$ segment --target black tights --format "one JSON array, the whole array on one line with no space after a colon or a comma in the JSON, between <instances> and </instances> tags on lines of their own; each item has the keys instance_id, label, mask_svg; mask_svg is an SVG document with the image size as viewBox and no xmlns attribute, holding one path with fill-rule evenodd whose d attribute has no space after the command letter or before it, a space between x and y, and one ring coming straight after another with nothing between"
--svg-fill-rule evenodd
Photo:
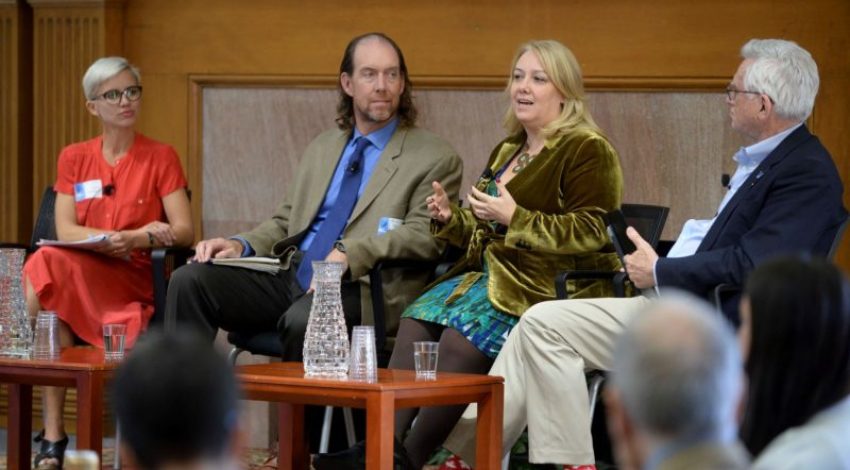
<instances>
[{"instance_id":1,"label":"black tights","mask_svg":"<svg viewBox=\"0 0 850 470\"><path fill-rule=\"evenodd\" d=\"M488 372L494 361L477 349L455 329L432 323L407 318L403 318L400 323L395 346L389 362L389 369L414 370L413 342L418 341L439 341L438 364L438 371L483 374ZM465 409L467 405L455 405L451 406L429 407L419 409L409 408L397 410L395 417L395 435L400 439L416 417L415 425L410 431L404 441L404 446L415 468L421 468L436 448L444 442Z\"/></svg>"}]
</instances>

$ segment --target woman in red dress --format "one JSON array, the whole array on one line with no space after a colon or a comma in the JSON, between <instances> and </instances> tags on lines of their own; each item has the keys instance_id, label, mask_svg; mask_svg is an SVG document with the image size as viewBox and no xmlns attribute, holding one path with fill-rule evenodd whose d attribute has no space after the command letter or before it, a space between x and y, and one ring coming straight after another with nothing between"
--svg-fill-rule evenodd
<instances>
[{"instance_id":1,"label":"woman in red dress","mask_svg":"<svg viewBox=\"0 0 850 470\"><path fill-rule=\"evenodd\" d=\"M121 57L100 58L90 66L83 79L87 110L102 121L102 135L90 140L70 145L60 153L56 184L55 222L58 240L74 241L101 234L107 235L107 241L92 250L43 246L27 260L23 271L29 314L34 317L39 310L54 310L60 319L60 342L63 347L72 346L75 336L97 347L103 347L102 325L118 323L127 325L126 346L131 347L154 313L150 252L153 247L190 245L194 236L185 178L177 155L172 147L152 140L134 131L139 111L142 91L138 70ZM44 430L35 440L42 444L33 464L39 468L61 468L67 440L62 421L65 388L45 387Z\"/></svg>"}]
</instances>

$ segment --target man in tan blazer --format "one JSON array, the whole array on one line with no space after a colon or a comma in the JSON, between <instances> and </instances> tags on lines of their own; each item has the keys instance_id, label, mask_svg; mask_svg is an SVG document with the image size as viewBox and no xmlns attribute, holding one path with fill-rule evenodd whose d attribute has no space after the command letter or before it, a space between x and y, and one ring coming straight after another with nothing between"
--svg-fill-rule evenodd
<instances>
[{"instance_id":1,"label":"man in tan blazer","mask_svg":"<svg viewBox=\"0 0 850 470\"><path fill-rule=\"evenodd\" d=\"M231 331L268 331L277 328L281 333L285 360L300 360L311 301L309 258L344 262L348 269L342 288L344 309L348 326L372 321L366 274L378 261L400 259L429 261L437 258L444 247L429 234L430 219L425 202L434 181L440 181L456 200L462 173L462 162L450 145L435 135L414 126L417 113L411 98L412 87L401 50L390 38L377 32L353 38L346 49L340 68L337 128L323 132L310 143L275 215L252 230L227 239L215 238L197 243L195 262L178 269L171 278L166 307L167 313L175 315L181 326L192 325L212 339L219 328ZM417 272L399 270L388 277L384 287L388 309L387 329L395 331L402 308L420 293L427 279L427 269ZM285 268L277 275L206 264L211 258L250 256L278 256ZM344 192L346 173L362 172L355 204L330 243L324 248L328 230L339 217L340 194Z\"/></svg>"}]
</instances>

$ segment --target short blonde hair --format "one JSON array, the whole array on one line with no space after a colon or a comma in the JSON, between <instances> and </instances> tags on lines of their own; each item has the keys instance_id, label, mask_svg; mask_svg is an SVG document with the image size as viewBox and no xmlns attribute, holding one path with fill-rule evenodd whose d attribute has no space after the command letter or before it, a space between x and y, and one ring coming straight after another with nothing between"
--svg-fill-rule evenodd
<instances>
[{"instance_id":1,"label":"short blonde hair","mask_svg":"<svg viewBox=\"0 0 850 470\"><path fill-rule=\"evenodd\" d=\"M587 128L600 131L587 109L582 76L580 67L574 55L566 46L555 40L534 40L521 45L514 56L510 70L506 91L509 95L513 81L513 72L520 57L525 53L530 51L535 54L542 66L544 71L555 87L565 99L559 116L542 129L542 134L547 137L563 133L569 130L579 128ZM503 125L510 135L517 134L523 131L522 125L516 117L510 102L504 115Z\"/></svg>"},{"instance_id":2,"label":"short blonde hair","mask_svg":"<svg viewBox=\"0 0 850 470\"><path fill-rule=\"evenodd\" d=\"M114 77L125 70L128 70L134 78L137 85L140 84L140 74L138 69L122 57L112 56L114 57L104 57L96 60L87 70L82 80L82 86L87 100L93 100L97 98L97 91L102 83Z\"/></svg>"}]
</instances>

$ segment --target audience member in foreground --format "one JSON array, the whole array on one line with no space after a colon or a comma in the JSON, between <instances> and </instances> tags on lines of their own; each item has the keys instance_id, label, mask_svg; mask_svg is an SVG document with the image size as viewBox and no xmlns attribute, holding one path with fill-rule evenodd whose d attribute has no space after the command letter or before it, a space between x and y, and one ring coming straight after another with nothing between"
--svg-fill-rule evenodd
<instances>
[{"instance_id":1,"label":"audience member in foreground","mask_svg":"<svg viewBox=\"0 0 850 470\"><path fill-rule=\"evenodd\" d=\"M55 223L57 238L62 241L79 241L95 235L107 235L108 239L91 250L48 246L42 247L29 257L24 267L27 307L33 319L39 310L54 310L60 319L60 343L62 347L72 346L75 336L92 345L103 347L102 327L106 324L123 324L127 326L126 346L131 348L140 333L145 330L154 312L150 251L152 247L189 246L194 236L185 178L178 156L172 147L145 137L134 130L141 107L142 89L138 70L122 57L107 57L96 60L85 73L82 83L87 111L100 120L103 135L65 147L59 156L56 182ZM67 440L62 417L65 398L65 388L44 387L44 430L35 440L41 444L33 465L42 468L61 468Z\"/></svg>"},{"instance_id":2,"label":"audience member in foreground","mask_svg":"<svg viewBox=\"0 0 850 470\"><path fill-rule=\"evenodd\" d=\"M812 111L819 83L817 67L810 54L793 42L781 40L750 40L741 50L743 60L725 94L732 128L753 143L734 155L738 166L715 217L710 220L689 220L667 258L661 258L631 227L628 231L638 250L625 257L626 270L636 287L660 289L662 295L668 287L682 289L698 296L705 296L720 283L742 286L749 272L761 263L782 253L826 254L846 213L842 203L842 183L829 153L803 123ZM511 333L489 374L505 377L503 452L507 453L527 425L529 436L529 460L534 463L560 463L570 465L595 465L585 371L610 369L613 344L630 318L649 300L643 296L623 299L593 299L544 302L527 310ZM474 408L468 410L445 444L468 462L474 456ZM724 303L724 311L734 323L737 319L737 301Z\"/></svg>"},{"instance_id":3,"label":"audience member in foreground","mask_svg":"<svg viewBox=\"0 0 850 470\"><path fill-rule=\"evenodd\" d=\"M173 469L238 469L242 435L237 431L239 388L232 370L225 358L219 355L208 341L192 332L166 333L155 331L142 338L117 371L112 386L112 401L121 430L123 451L129 458L131 467L146 470Z\"/></svg>"},{"instance_id":4,"label":"audience member in foreground","mask_svg":"<svg viewBox=\"0 0 850 470\"><path fill-rule=\"evenodd\" d=\"M850 469L850 338L850 283L836 267L822 260L805 261L799 258L785 258L764 264L753 272L748 281L742 306L742 326L739 333L749 378L748 404L741 429L742 440L756 457L755 468L769 470L813 468L820 469Z\"/></svg>"},{"instance_id":5,"label":"audience member in foreground","mask_svg":"<svg viewBox=\"0 0 850 470\"><path fill-rule=\"evenodd\" d=\"M737 414L743 395L743 370L740 355L733 331L727 322L703 301L685 294L669 296L652 303L629 323L615 346L610 384L605 390L609 428L619 469L661 470L740 469L748 468L749 458L744 448L737 440Z\"/></svg>"}]
</instances>

